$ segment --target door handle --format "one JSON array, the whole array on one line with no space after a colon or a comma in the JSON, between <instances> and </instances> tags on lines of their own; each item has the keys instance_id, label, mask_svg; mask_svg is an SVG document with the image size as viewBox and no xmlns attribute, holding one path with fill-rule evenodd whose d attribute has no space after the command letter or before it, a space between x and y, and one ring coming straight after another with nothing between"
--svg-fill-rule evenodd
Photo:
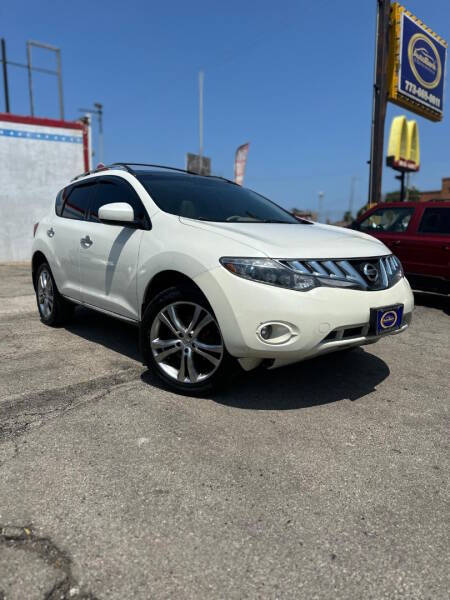
<instances>
[{"instance_id":1,"label":"door handle","mask_svg":"<svg viewBox=\"0 0 450 600\"><path fill-rule=\"evenodd\" d=\"M400 240L396 240L392 242L392 246L393 245L397 246L401 244Z\"/></svg>"},{"instance_id":2,"label":"door handle","mask_svg":"<svg viewBox=\"0 0 450 600\"><path fill-rule=\"evenodd\" d=\"M83 247L88 248L93 244L93 242L90 238L89 235L85 236L85 237L80 239L80 242Z\"/></svg>"},{"instance_id":3,"label":"door handle","mask_svg":"<svg viewBox=\"0 0 450 600\"><path fill-rule=\"evenodd\" d=\"M450 251L450 246L445 246L442 248L446 251Z\"/></svg>"},{"instance_id":4,"label":"door handle","mask_svg":"<svg viewBox=\"0 0 450 600\"><path fill-rule=\"evenodd\" d=\"M53 237L55 233L52 227L51 228L47 230L47 234L49 238Z\"/></svg>"}]
</instances>

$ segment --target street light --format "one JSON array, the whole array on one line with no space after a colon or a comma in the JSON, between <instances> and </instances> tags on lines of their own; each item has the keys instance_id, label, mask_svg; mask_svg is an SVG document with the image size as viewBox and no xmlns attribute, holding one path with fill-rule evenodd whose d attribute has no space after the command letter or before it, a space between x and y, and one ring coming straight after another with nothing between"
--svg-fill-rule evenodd
<instances>
[{"instance_id":1,"label":"street light","mask_svg":"<svg viewBox=\"0 0 450 600\"><path fill-rule=\"evenodd\" d=\"M85 113L91 114L96 116L98 121L98 163L104 163L103 156L104 152L103 143L103 104L96 102L95 101L94 108L85 109L87 108L80 108L79 111Z\"/></svg>"}]
</instances>

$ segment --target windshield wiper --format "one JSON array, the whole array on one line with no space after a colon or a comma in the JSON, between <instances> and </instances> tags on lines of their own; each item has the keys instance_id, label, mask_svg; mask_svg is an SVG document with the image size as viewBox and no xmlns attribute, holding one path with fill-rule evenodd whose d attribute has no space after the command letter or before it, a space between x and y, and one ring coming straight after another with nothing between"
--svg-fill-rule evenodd
<instances>
[{"instance_id":1,"label":"windshield wiper","mask_svg":"<svg viewBox=\"0 0 450 600\"><path fill-rule=\"evenodd\" d=\"M267 223L274 223L289 224L293 224L293 222L281 220L279 219L265 219L260 221L260 222Z\"/></svg>"},{"instance_id":2,"label":"windshield wiper","mask_svg":"<svg viewBox=\"0 0 450 600\"><path fill-rule=\"evenodd\" d=\"M289 221L286 221L279 219L274 218L270 219L262 219L253 214L246 210L246 214L253 218L255 222L270 223L274 223L289 224Z\"/></svg>"}]
</instances>

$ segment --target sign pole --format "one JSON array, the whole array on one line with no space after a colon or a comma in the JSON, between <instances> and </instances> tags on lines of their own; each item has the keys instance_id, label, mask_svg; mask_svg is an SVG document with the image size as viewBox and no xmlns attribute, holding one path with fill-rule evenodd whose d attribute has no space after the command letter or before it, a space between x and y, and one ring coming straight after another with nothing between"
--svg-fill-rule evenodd
<instances>
[{"instance_id":1,"label":"sign pole","mask_svg":"<svg viewBox=\"0 0 450 600\"><path fill-rule=\"evenodd\" d=\"M377 0L377 20L376 43L375 68L373 91L373 101L372 114L370 164L369 181L369 203L378 203L381 198L382 165L383 159L384 133L388 88L387 83L387 76L389 45L390 0Z\"/></svg>"},{"instance_id":2,"label":"sign pole","mask_svg":"<svg viewBox=\"0 0 450 600\"><path fill-rule=\"evenodd\" d=\"M400 176L401 187L400 190L400 201L403 202L405 198L405 172L402 172Z\"/></svg>"},{"instance_id":3,"label":"sign pole","mask_svg":"<svg viewBox=\"0 0 450 600\"><path fill-rule=\"evenodd\" d=\"M9 96L8 83L7 65L6 50L6 43L4 38L1 38L2 63L3 77L4 86L5 106L5 112L8 113L10 112Z\"/></svg>"}]
</instances>

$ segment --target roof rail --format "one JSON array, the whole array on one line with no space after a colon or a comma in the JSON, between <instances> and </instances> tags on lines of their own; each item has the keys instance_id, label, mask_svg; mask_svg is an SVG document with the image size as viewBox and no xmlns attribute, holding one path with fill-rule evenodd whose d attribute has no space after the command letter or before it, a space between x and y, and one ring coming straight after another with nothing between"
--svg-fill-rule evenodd
<instances>
[{"instance_id":1,"label":"roof rail","mask_svg":"<svg viewBox=\"0 0 450 600\"><path fill-rule=\"evenodd\" d=\"M135 166L150 167L162 169L166 169L198 176L208 177L221 179L230 183L238 185L235 182L224 177L216 175L202 175L192 171L175 167L157 164L145 163L116 162L118 163L114 163L109 167L120 165L126 168L130 173L135 174L133 169L129 166Z\"/></svg>"},{"instance_id":2,"label":"roof rail","mask_svg":"<svg viewBox=\"0 0 450 600\"><path fill-rule=\"evenodd\" d=\"M161 169L165 169L185 173L192 175L199 175L198 173L184 169L164 165L145 163L123 162L116 162L109 165L98 167L76 176L70 181L74 181L89 175L111 169L118 168L122 168L136 177L136 173L132 166L141 167L149 167ZM234 181L228 179L217 175L200 175L201 176L221 179L238 186Z\"/></svg>"},{"instance_id":3,"label":"roof rail","mask_svg":"<svg viewBox=\"0 0 450 600\"><path fill-rule=\"evenodd\" d=\"M192 174L197 176L197 173L183 169L175 167L167 166L163 165L146 163L124 162L115 162L117 163L112 163L111 167L115 166L120 165L128 169L130 173L134 173L134 169L131 169L130 165L135 166L151 167L156 168L172 170Z\"/></svg>"},{"instance_id":4,"label":"roof rail","mask_svg":"<svg viewBox=\"0 0 450 600\"><path fill-rule=\"evenodd\" d=\"M102 165L78 175L74 177L71 181L77 180L88 175L109 170L113 168L117 168L121 167L125 170L131 174L135 175L134 171L125 163L114 163L110 165Z\"/></svg>"}]
</instances>

